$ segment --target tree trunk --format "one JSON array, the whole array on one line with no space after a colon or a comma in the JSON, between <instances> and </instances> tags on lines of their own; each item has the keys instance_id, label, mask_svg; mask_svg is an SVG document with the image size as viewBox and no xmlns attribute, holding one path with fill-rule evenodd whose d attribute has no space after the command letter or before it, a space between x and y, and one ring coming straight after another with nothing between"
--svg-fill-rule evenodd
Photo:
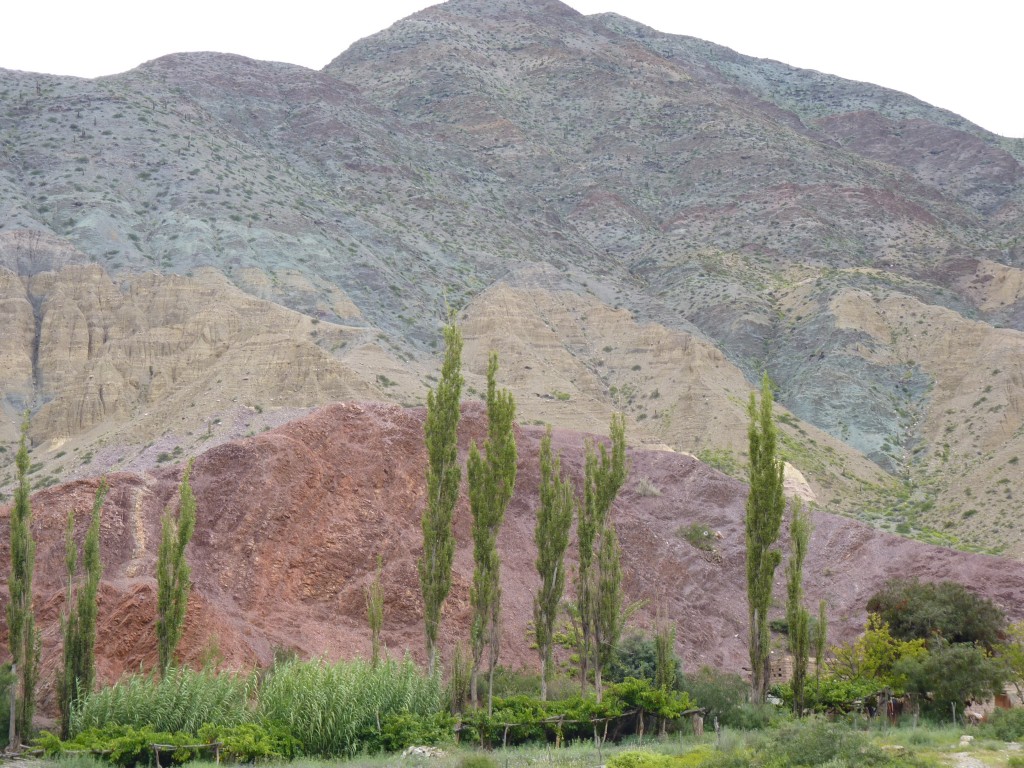
<instances>
[{"instance_id":1,"label":"tree trunk","mask_svg":"<svg viewBox=\"0 0 1024 768\"><path fill-rule=\"evenodd\" d=\"M18 735L16 730L17 716L17 700L18 678L17 664L12 662L11 669L12 679L10 691L10 709L9 732L9 748L13 750L16 748Z\"/></svg>"},{"instance_id":2,"label":"tree trunk","mask_svg":"<svg viewBox=\"0 0 1024 768\"><path fill-rule=\"evenodd\" d=\"M547 665L546 652L541 655L540 671L541 681L540 680L541 688L541 701L547 701Z\"/></svg>"}]
</instances>

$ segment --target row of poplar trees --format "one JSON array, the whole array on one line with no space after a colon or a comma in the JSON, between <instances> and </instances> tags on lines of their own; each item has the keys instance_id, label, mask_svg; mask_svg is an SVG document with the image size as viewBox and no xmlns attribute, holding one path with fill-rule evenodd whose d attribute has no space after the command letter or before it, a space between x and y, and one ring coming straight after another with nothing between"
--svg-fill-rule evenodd
<instances>
[{"instance_id":1,"label":"row of poplar trees","mask_svg":"<svg viewBox=\"0 0 1024 768\"><path fill-rule=\"evenodd\" d=\"M601 695L601 670L610 660L622 633L623 603L619 542L608 513L626 477L624 416L616 414L611 422L611 446L586 444L583 494L562 474L560 457L552 453L550 427L542 440L540 454L541 479L535 536L540 587L534 598L534 628L541 669L541 697L546 700L557 619L565 587L565 557L572 521L576 518L579 553L575 585L576 601L569 607L579 647L581 685L585 687L592 672L598 699ZM493 351L489 357L486 398L489 435L481 448L471 443L467 465L468 495L472 521L474 571L470 592L472 616L470 635L471 664L469 685L472 704L477 705L479 674L486 661L488 712L492 709L493 676L500 650L501 590L497 537L514 490L518 456L514 436L515 403L511 392L497 387L498 356ZM455 541L451 526L461 480L457 438L463 380L461 372L462 335L454 320L444 328L445 353L437 386L428 392L425 431L428 458L426 507L422 516L423 552L418 565L424 609L428 672L433 675L438 669L437 640L443 605L451 587Z\"/></svg>"},{"instance_id":2,"label":"row of poplar trees","mask_svg":"<svg viewBox=\"0 0 1024 768\"><path fill-rule=\"evenodd\" d=\"M15 460L17 479L10 519L11 566L8 582L10 599L7 607L8 639L12 659L10 680L11 712L8 737L10 748L15 749L31 734L40 657L40 633L36 627L32 591L35 561L35 543L32 533L29 472L30 466L27 438L30 422L27 410L22 421L19 445ZM72 713L78 702L92 691L95 681L95 645L97 629L99 585L103 570L100 555L101 512L109 489L105 478L98 485L80 556L75 540L75 512L69 509L66 527L65 561L67 580L64 606L61 616L63 664L57 675L56 687L63 739L68 738ZM157 615L156 628L160 674L165 674L171 664L183 627L191 581L185 552L196 523L196 505L190 484L192 461L188 461L180 487L177 519L169 511L163 516L161 541L157 566Z\"/></svg>"},{"instance_id":3,"label":"row of poplar trees","mask_svg":"<svg viewBox=\"0 0 1024 768\"><path fill-rule=\"evenodd\" d=\"M783 486L784 463L778 454L778 435L773 414L773 396L769 378L766 374L762 380L760 404L752 392L748 403L749 490L745 519L746 543L746 565L749 623L749 652L752 675L752 701L765 702L771 682L769 610L772 604L772 589L775 571L781 562L782 554L774 545L778 540L786 504ZM795 497L790 504L790 553L786 568L787 601L786 607L789 647L793 660L792 684L795 713L802 714L809 655L813 641L819 666L826 643L826 601L820 601L814 639L810 636L811 616L803 604L803 570L811 529L809 518L799 498Z\"/></svg>"}]
</instances>

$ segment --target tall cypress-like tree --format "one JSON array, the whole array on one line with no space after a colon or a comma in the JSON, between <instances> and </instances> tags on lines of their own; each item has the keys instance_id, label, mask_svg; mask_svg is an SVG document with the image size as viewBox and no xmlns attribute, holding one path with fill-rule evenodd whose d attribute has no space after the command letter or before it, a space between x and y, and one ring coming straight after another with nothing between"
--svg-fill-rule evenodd
<instances>
[{"instance_id":1,"label":"tall cypress-like tree","mask_svg":"<svg viewBox=\"0 0 1024 768\"><path fill-rule=\"evenodd\" d=\"M157 567L157 593L158 605L157 628L159 668L161 675L165 675L173 662L175 651L182 634L191 585L190 570L185 554L185 550L192 537L196 522L196 502L189 482L194 461L190 459L185 468L179 490L179 507L177 521L168 510L163 516L161 538Z\"/></svg>"},{"instance_id":2,"label":"tall cypress-like tree","mask_svg":"<svg viewBox=\"0 0 1024 768\"><path fill-rule=\"evenodd\" d=\"M16 677L13 683L18 693L15 717L10 726L10 746L15 748L22 739L30 734L35 706L35 690L38 674L40 643L39 634L35 627L32 588L34 569L35 545L31 529L30 485L28 475L30 464L27 442L30 418L26 409L21 426L19 447L16 457L17 484L10 516L10 535L11 565L8 583L10 599L7 609L9 645Z\"/></svg>"},{"instance_id":3,"label":"tall cypress-like tree","mask_svg":"<svg viewBox=\"0 0 1024 768\"><path fill-rule=\"evenodd\" d=\"M827 646L827 603L823 598L819 603L818 620L815 629L814 643L816 684L820 689L820 678L821 672L825 659L825 654Z\"/></svg>"},{"instance_id":4,"label":"tall cypress-like tree","mask_svg":"<svg viewBox=\"0 0 1024 768\"><path fill-rule=\"evenodd\" d=\"M782 556L773 546L778 539L785 503L783 492L783 464L777 455L777 433L773 415L773 397L769 380L766 373L762 381L760 406L751 392L748 408L749 422L749 492L745 515L747 593L750 631L749 638L749 652L752 674L752 700L757 703L765 702L770 681L770 643L768 611L771 605L774 574Z\"/></svg>"},{"instance_id":5,"label":"tall cypress-like tree","mask_svg":"<svg viewBox=\"0 0 1024 768\"><path fill-rule=\"evenodd\" d=\"M802 715L810 641L809 633L810 615L803 605L803 566L807 551L810 533L810 522L799 498L794 498L791 503L792 513L790 525L790 556L786 566L787 578L787 619L790 651L793 658L792 686L794 712L798 717Z\"/></svg>"},{"instance_id":6,"label":"tall cypress-like tree","mask_svg":"<svg viewBox=\"0 0 1024 768\"><path fill-rule=\"evenodd\" d=\"M489 360L487 379L488 436L482 457L475 444L471 445L467 468L470 508L473 519L474 561L474 575L470 593L472 612L471 643L473 660L471 676L471 696L475 705L477 694L477 678L485 645L489 649L488 668L488 713L492 711L493 674L500 650L500 561L496 541L507 506L512 496L517 472L517 451L513 432L515 405L511 392L497 389L498 355L492 351Z\"/></svg>"},{"instance_id":7,"label":"tall cypress-like tree","mask_svg":"<svg viewBox=\"0 0 1024 768\"><path fill-rule=\"evenodd\" d=\"M102 507L108 491L106 480L102 478L96 490L89 528L84 541L82 557L85 574L84 581L76 591L74 584L77 570L77 550L74 539L74 512L69 510L67 526L66 545L67 587L64 614L62 618L63 640L63 668L57 679L58 704L61 716L61 732L64 739L70 738L70 716L77 702L90 693L95 679L95 647L98 606L97 601L102 568L100 556L100 528Z\"/></svg>"},{"instance_id":8,"label":"tall cypress-like tree","mask_svg":"<svg viewBox=\"0 0 1024 768\"><path fill-rule=\"evenodd\" d=\"M535 529L535 541L537 548L536 566L541 583L533 602L535 639L540 659L541 681L541 699L546 702L548 670L551 663L555 621L564 590L564 557L568 544L569 532L577 503L571 482L561 475L560 457L552 456L550 424L541 442L540 459L541 480L539 489L540 501Z\"/></svg>"},{"instance_id":9,"label":"tall cypress-like tree","mask_svg":"<svg viewBox=\"0 0 1024 768\"><path fill-rule=\"evenodd\" d=\"M623 414L613 414L610 427L611 453L602 443L597 450L589 441L585 447L585 470L583 502L579 509L577 528L579 559L576 583L577 601L575 610L580 638L581 690L585 690L588 668L594 664L595 690L599 700L601 696L601 665L613 653L621 631L621 574L617 538L608 517L608 513L626 477L625 456L625 420ZM612 617L608 609L617 603L620 614Z\"/></svg>"},{"instance_id":10,"label":"tall cypress-like tree","mask_svg":"<svg viewBox=\"0 0 1024 768\"><path fill-rule=\"evenodd\" d=\"M424 606L425 630L429 675L436 672L436 646L442 608L452 584L451 572L454 553L454 536L452 530L452 518L458 495L461 473L457 458L457 434L463 378L461 374L461 353L463 344L460 330L453 320L444 328L445 354L440 377L436 389L428 391L425 435L428 457L427 480L427 505L422 516L423 554L417 563Z\"/></svg>"}]
</instances>

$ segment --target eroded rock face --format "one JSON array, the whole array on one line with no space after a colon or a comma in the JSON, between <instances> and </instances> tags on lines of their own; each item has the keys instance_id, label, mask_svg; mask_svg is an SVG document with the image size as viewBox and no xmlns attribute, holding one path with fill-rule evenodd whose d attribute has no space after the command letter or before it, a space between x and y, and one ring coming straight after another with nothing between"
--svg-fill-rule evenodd
<instances>
[{"instance_id":1,"label":"eroded rock face","mask_svg":"<svg viewBox=\"0 0 1024 768\"><path fill-rule=\"evenodd\" d=\"M189 554L194 584L181 656L193 661L215 645L233 668L268 663L275 647L296 648L302 655L341 658L370 653L363 591L373 577L376 555L383 556L385 597L384 639L390 653L423 658L422 619L416 561L421 549L420 517L424 501L423 410L388 405L340 403L266 433L213 448L196 459L193 477L199 519ZM648 622L659 605L678 623L678 646L688 670L706 664L739 671L745 664L746 613L743 542L744 486L689 457L667 451L629 451L630 475L611 514L621 537L626 590L631 600L649 600L636 622ZM954 579L995 600L1015 619L1024 617L1024 566L1017 562L941 549L882 533L844 518L816 512L805 577L808 603L828 600L832 642L851 639L863 625L865 600L889 577L915 575L925 579ZM175 504L181 466L144 473L112 474L102 527L103 578L98 650L101 680L109 682L123 671L155 664L155 567L161 513ZM502 663L513 666L535 664L528 639L532 594L537 585L533 539L539 477L537 458L542 429L518 428L519 464L515 493L500 535L503 601ZM63 528L68 510L76 511L78 535L83 536L97 479L88 479L42 491L33 497L37 559L35 587L43 638L44 686L51 686L59 649L58 615L63 595ZM454 586L445 608L441 641L446 650L467 636L472 559L468 506L463 495L455 514L456 549ZM581 480L584 434L557 430L553 441L568 475ZM459 434L463 461L470 441L486 438L486 418L481 405L465 406ZM712 553L696 549L677 532L696 522L717 532ZM0 530L0 573L6 573L7 535Z\"/></svg>"},{"instance_id":2,"label":"eroded rock face","mask_svg":"<svg viewBox=\"0 0 1024 768\"><path fill-rule=\"evenodd\" d=\"M6 330L0 343L0 387L8 413L16 412L30 402L42 403L33 417L33 436L38 440L62 441L102 425L125 423L145 415L161 431L178 414L202 418L212 398L251 404L308 405L339 397L368 397L376 393L371 371L360 374L334 359L331 347L348 343L360 346L368 334L367 330L329 323L318 329L317 320L245 294L212 269L200 269L191 277L146 273L115 281L97 264L41 272L26 279L0 269L0 311Z\"/></svg>"}]
</instances>

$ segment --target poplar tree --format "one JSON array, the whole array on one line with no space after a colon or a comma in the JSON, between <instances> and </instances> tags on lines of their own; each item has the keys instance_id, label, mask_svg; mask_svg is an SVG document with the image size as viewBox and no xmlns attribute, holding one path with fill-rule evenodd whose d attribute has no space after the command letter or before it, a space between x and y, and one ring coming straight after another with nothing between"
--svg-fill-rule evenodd
<instances>
[{"instance_id":1,"label":"poplar tree","mask_svg":"<svg viewBox=\"0 0 1024 768\"><path fill-rule=\"evenodd\" d=\"M827 617L826 613L827 603L823 598L819 603L818 620L815 629L814 645L816 686L820 689L820 677L822 668L825 660L825 656L827 645Z\"/></svg>"},{"instance_id":2,"label":"poplar tree","mask_svg":"<svg viewBox=\"0 0 1024 768\"><path fill-rule=\"evenodd\" d=\"M766 373L762 381L760 406L752 392L748 403L749 427L749 492L745 515L746 567L749 624L749 652L752 675L752 702L762 703L766 700L770 679L770 642L768 612L771 605L774 574L782 556L773 546L778 539L785 503L783 492L783 463L777 456L777 433L773 415L773 398L769 380Z\"/></svg>"},{"instance_id":3,"label":"poplar tree","mask_svg":"<svg viewBox=\"0 0 1024 768\"><path fill-rule=\"evenodd\" d=\"M541 582L533 601L534 633L540 661L541 700L546 702L548 670L551 663L555 621L564 590L564 555L568 545L569 531L577 504L571 481L562 477L560 456L552 456L550 424L540 445L540 464L541 478L539 491L540 501L535 529L535 541L537 548L536 566Z\"/></svg>"},{"instance_id":4,"label":"poplar tree","mask_svg":"<svg viewBox=\"0 0 1024 768\"><path fill-rule=\"evenodd\" d=\"M100 556L100 528L102 507L108 491L106 480L101 479L95 494L90 523L83 546L82 557L85 574L84 582L76 591L74 585L77 569L77 550L74 539L74 512L69 509L66 537L67 586L64 612L62 616L63 644L63 668L57 679L58 704L61 717L61 731L63 740L70 738L70 715L77 703L91 692L95 678L95 645L98 607L97 600L102 568Z\"/></svg>"},{"instance_id":5,"label":"poplar tree","mask_svg":"<svg viewBox=\"0 0 1024 768\"><path fill-rule=\"evenodd\" d=\"M427 505L422 516L423 554L417 563L424 606L425 632L429 675L436 672L436 646L442 606L451 588L454 551L454 536L452 530L452 518L458 495L461 473L457 458L457 434L462 383L461 367L462 335L453 319L444 329L445 354L440 377L436 389L428 391L425 436L428 457L427 480Z\"/></svg>"},{"instance_id":6,"label":"poplar tree","mask_svg":"<svg viewBox=\"0 0 1024 768\"><path fill-rule=\"evenodd\" d=\"M158 613L156 627L157 632L159 668L161 676L165 675L173 662L175 651L182 635L191 585L190 570L185 554L185 550L193 534L196 521L196 503L190 484L190 477L194 461L190 459L185 468L179 490L179 507L177 521L168 510L163 516L161 536L157 567L157 603Z\"/></svg>"},{"instance_id":7,"label":"poplar tree","mask_svg":"<svg viewBox=\"0 0 1024 768\"><path fill-rule=\"evenodd\" d=\"M381 646L381 635L384 613L384 594L382 582L382 574L383 562L382 557L378 554L376 562L375 578L366 590L367 615L371 633L371 664L374 669L379 665Z\"/></svg>"},{"instance_id":8,"label":"poplar tree","mask_svg":"<svg viewBox=\"0 0 1024 768\"><path fill-rule=\"evenodd\" d=\"M35 546L31 529L30 484L28 478L30 460L27 445L27 436L30 423L29 413L26 409L21 426L19 447L16 457L17 484L9 522L11 562L8 584L10 600L7 609L9 646L12 658L13 685L17 699L14 719L10 724L10 746L15 749L31 731L35 705L35 690L38 674L40 639L34 623L34 609L32 595L32 582L34 570Z\"/></svg>"},{"instance_id":9,"label":"poplar tree","mask_svg":"<svg viewBox=\"0 0 1024 768\"><path fill-rule=\"evenodd\" d=\"M603 443L596 449L590 441L585 445L585 469L583 502L578 511L577 533L579 557L576 585L577 599L575 610L578 622L581 672L581 690L585 692L589 664L594 664L595 689L599 702L601 697L601 664L613 653L621 632L621 615L612 617L607 608L617 603L621 610L621 571L619 565L620 556L614 528L608 521L608 513L626 477L625 458L625 420L623 414L613 414L610 427L611 453Z\"/></svg>"},{"instance_id":10,"label":"poplar tree","mask_svg":"<svg viewBox=\"0 0 1024 768\"><path fill-rule=\"evenodd\" d=\"M804 694L810 642L809 633L810 615L803 605L803 566L807 551L810 532L810 522L799 497L792 500L792 515L790 525L790 555L787 565L787 620L790 651L793 658L792 686L794 713L799 717L803 713Z\"/></svg>"},{"instance_id":11,"label":"poplar tree","mask_svg":"<svg viewBox=\"0 0 1024 768\"><path fill-rule=\"evenodd\" d=\"M474 575L469 597L473 616L471 628L472 669L471 674L471 695L473 703L477 704L477 678L485 646L489 650L488 665L488 714L492 711L493 674L500 650L500 560L496 542L507 506L512 497L517 471L517 450L514 437L515 402L510 391L497 389L498 355L493 351L489 359L487 383L488 436L482 456L474 442L471 446L467 467L470 508L473 520L474 560Z\"/></svg>"}]
</instances>

